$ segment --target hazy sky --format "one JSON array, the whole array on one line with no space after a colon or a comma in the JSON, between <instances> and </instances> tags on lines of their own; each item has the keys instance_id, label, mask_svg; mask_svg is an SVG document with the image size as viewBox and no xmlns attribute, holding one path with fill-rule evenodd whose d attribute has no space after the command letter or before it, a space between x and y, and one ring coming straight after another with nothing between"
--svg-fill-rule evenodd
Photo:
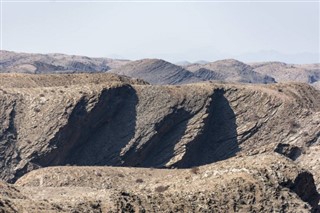
<instances>
[{"instance_id":1,"label":"hazy sky","mask_svg":"<svg viewBox=\"0 0 320 213\"><path fill-rule=\"evenodd\" d=\"M38 3L24 2L15 2L7 0L2 3L2 49L24 52L77 54L98 57L118 57L131 59L148 58L161 58L174 62L184 60L194 61L199 60L214 60L231 57L246 61L262 61L275 60L296 63L304 63L319 62L319 2L289 2L275 3L258 2L254 3L234 2L206 2L199 3L181 2L146 2L112 3L108 2L98 3L89 2L83 3L51 1Z\"/></svg>"}]
</instances>

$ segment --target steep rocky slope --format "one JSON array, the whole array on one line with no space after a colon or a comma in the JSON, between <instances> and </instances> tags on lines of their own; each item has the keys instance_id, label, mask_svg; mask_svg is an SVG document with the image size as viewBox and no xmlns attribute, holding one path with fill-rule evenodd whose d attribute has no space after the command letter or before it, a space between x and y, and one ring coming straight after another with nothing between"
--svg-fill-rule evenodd
<instances>
[{"instance_id":1,"label":"steep rocky slope","mask_svg":"<svg viewBox=\"0 0 320 213\"><path fill-rule=\"evenodd\" d=\"M0 58L0 72L7 73L52 73L75 72L103 72L108 70L114 68L118 67L128 62L127 60L117 60L105 58L90 58L85 56L81 56L60 54L41 54L19 53L8 51L0 50L1 57Z\"/></svg>"},{"instance_id":2,"label":"steep rocky slope","mask_svg":"<svg viewBox=\"0 0 320 213\"><path fill-rule=\"evenodd\" d=\"M268 62L264 63L256 63L250 64L254 69L256 72L269 75L275 78L277 82L293 82L291 81L297 82L310 83L308 84L314 85L318 88L316 85L318 85L320 81L320 64L300 64L302 65L294 64L288 64L280 62Z\"/></svg>"},{"instance_id":3,"label":"steep rocky slope","mask_svg":"<svg viewBox=\"0 0 320 213\"><path fill-rule=\"evenodd\" d=\"M179 86L152 86L140 81L123 78L108 74L81 74L62 77L58 75L2 75L0 97L0 178L12 182L27 172L40 167L71 164L84 166L97 165L152 167L177 167L182 168L202 165L226 159L236 155L252 155L263 152L278 152L302 164L308 164L309 156L315 156L319 153L320 117L320 95L318 91L304 84L245 85L241 84L218 84L202 83ZM314 172L318 185L320 180L316 165L311 164L307 168ZM18 79L28 82L22 89ZM39 85L32 81L41 78ZM87 75L89 80L86 84Z\"/></svg>"},{"instance_id":4,"label":"steep rocky slope","mask_svg":"<svg viewBox=\"0 0 320 213\"><path fill-rule=\"evenodd\" d=\"M150 85L143 81L113 74L94 74L33 75L27 74L0 74L0 179L17 185L0 183L0 212L28 211L33 212L103 212L107 209L114 212L131 210L138 211L154 212L171 210L182 211L194 210L211 212L250 211L266 211L271 209L275 211L296 212L297 208L301 212L318 211L319 194L315 191L320 189L320 92L305 84L270 84L266 85L213 83L205 82L175 86ZM121 168L93 167L87 166L122 166ZM124 167L150 167L144 169ZM59 166L54 168L39 169L52 166ZM172 168L168 170L150 168Z\"/></svg>"},{"instance_id":5,"label":"steep rocky slope","mask_svg":"<svg viewBox=\"0 0 320 213\"><path fill-rule=\"evenodd\" d=\"M273 83L276 81L272 77L268 76L268 73L261 74L254 71L252 67L239 61L232 59L228 59L224 60L221 60L209 63L201 64L193 64L185 66L186 69L191 71L198 77L204 80L211 80L224 81L232 82L255 83Z\"/></svg>"},{"instance_id":6,"label":"steep rocky slope","mask_svg":"<svg viewBox=\"0 0 320 213\"><path fill-rule=\"evenodd\" d=\"M180 84L198 82L203 80L196 77L193 73L188 71L181 67L159 59L144 59L130 62L116 69L112 69L110 72L131 77L143 79L152 84Z\"/></svg>"},{"instance_id":7,"label":"steep rocky slope","mask_svg":"<svg viewBox=\"0 0 320 213\"><path fill-rule=\"evenodd\" d=\"M5 194L6 199L0 208L8 210L4 212L14 212L14 210L32 212L149 212L290 212L316 212L318 207L319 195L316 190L310 173L300 168L290 160L275 154L261 154L257 156L234 158L214 164L191 169L160 169L112 167L51 167L31 172L19 179L14 186L4 184Z\"/></svg>"}]
</instances>

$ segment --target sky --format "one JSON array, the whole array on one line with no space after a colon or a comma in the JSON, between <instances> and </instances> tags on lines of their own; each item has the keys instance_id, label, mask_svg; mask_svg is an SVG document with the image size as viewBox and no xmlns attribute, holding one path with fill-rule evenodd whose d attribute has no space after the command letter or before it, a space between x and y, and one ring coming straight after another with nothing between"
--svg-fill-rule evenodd
<instances>
[{"instance_id":1,"label":"sky","mask_svg":"<svg viewBox=\"0 0 320 213\"><path fill-rule=\"evenodd\" d=\"M238 2L234 1L224 2L187 2L183 1L175 2L162 1L152 2L92 2L53 1L55 0L38 2L25 1L3 0L1 11L1 49L20 52L41 53L60 53L82 55L93 57L105 57L129 59L133 60L144 58L161 58L171 62L204 60L211 61L228 58L234 58L245 62L264 61L281 61L289 63L319 63L320 41L320 28L319 1L283 2L268 1L258 2Z\"/></svg>"}]
</instances>

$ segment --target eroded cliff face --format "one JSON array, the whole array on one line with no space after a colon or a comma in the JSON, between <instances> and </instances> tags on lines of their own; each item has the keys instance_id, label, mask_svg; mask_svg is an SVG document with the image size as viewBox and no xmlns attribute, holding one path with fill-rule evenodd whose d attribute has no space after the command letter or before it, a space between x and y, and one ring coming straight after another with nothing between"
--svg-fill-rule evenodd
<instances>
[{"instance_id":1,"label":"eroded cliff face","mask_svg":"<svg viewBox=\"0 0 320 213\"><path fill-rule=\"evenodd\" d=\"M0 212L35 212L67 212L74 211L109 212L130 211L165 212L169 209L179 211L216 211L221 212L240 211L266 211L305 212L319 212L319 203L320 169L319 165L320 145L320 92L304 84L284 84L260 85L202 83L179 86L161 86L149 85L145 82L111 74L49 75L13 75L0 76L0 179L16 185L0 183ZM170 169L153 169L149 167Z\"/></svg>"},{"instance_id":2,"label":"eroded cliff face","mask_svg":"<svg viewBox=\"0 0 320 213\"><path fill-rule=\"evenodd\" d=\"M57 82L54 75L48 75L46 81L41 80L41 86L31 84L24 88L18 88L14 85L0 88L0 178L9 182L13 182L27 172L42 167L62 165L78 165L87 166L100 165L119 166L185 168L212 163L238 155L253 155L265 152L278 152L304 165L311 159L306 156L315 156L319 151L320 118L319 107L320 93L314 89L303 84L252 85L199 83L181 86L151 86L139 81L116 79L94 82L95 75L89 75L91 80L86 83L84 75L77 75L83 80L81 84L68 80L69 84L63 85L63 77ZM319 176L316 165L306 167L313 172L319 185ZM98 79L109 74L98 74ZM51 78L58 83L52 84Z\"/></svg>"}]
</instances>

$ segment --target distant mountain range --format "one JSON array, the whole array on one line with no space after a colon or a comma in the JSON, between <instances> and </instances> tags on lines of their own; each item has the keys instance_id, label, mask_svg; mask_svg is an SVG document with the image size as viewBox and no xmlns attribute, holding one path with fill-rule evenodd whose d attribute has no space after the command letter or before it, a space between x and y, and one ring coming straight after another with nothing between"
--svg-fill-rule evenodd
<instances>
[{"instance_id":1,"label":"distant mountain range","mask_svg":"<svg viewBox=\"0 0 320 213\"><path fill-rule=\"evenodd\" d=\"M48 73L81 72L104 72L109 70L120 66L129 61L127 60L117 60L106 58L90 58L85 56L81 56L60 54L41 54L19 53L14 52L10 51L6 51L2 50L0 60L0 72L9 73L15 72L20 73L33 73L37 74L42 73Z\"/></svg>"},{"instance_id":2,"label":"distant mountain range","mask_svg":"<svg viewBox=\"0 0 320 213\"><path fill-rule=\"evenodd\" d=\"M319 64L296 65L277 62L269 62L248 64L232 59L209 62L175 64L159 59L144 59L135 61L56 54L30 54L1 51L0 73L0 213L25 212L188 212L320 212L320 91L307 84L319 86ZM282 81L299 81L305 83L274 83Z\"/></svg>"},{"instance_id":3,"label":"distant mountain range","mask_svg":"<svg viewBox=\"0 0 320 213\"><path fill-rule=\"evenodd\" d=\"M200 79L191 72L187 70L180 66L172 64L166 61L159 59L144 59L140 60L129 62L122 66L111 70L110 72L131 77L144 79L145 80L152 84L178 84L191 83L203 81Z\"/></svg>"},{"instance_id":4,"label":"distant mountain range","mask_svg":"<svg viewBox=\"0 0 320 213\"><path fill-rule=\"evenodd\" d=\"M275 79L271 77L266 74L261 74L254 71L252 67L239 61L232 59L227 59L225 60L221 60L204 64L192 64L185 66L186 69L191 71L199 78L203 80L215 80L231 82L254 83L276 83Z\"/></svg>"},{"instance_id":5,"label":"distant mountain range","mask_svg":"<svg viewBox=\"0 0 320 213\"><path fill-rule=\"evenodd\" d=\"M60 54L41 54L19 53L1 50L0 68L0 72L5 73L32 73L36 74L43 73L55 73L110 72L135 78L140 78L152 84L181 84L205 81L219 81L249 83L268 83L296 81L311 84L320 90L320 64L288 64L280 62L264 62L247 64L233 59L220 60L215 62L201 61L194 63L186 61L179 62L175 64L159 59L144 59L135 61L104 58L91 58L84 56L80 56Z\"/></svg>"},{"instance_id":6,"label":"distant mountain range","mask_svg":"<svg viewBox=\"0 0 320 213\"><path fill-rule=\"evenodd\" d=\"M319 88L320 76L320 64L288 64L280 62L264 62L262 63L254 63L250 64L251 68L252 66L254 70L255 71L262 74L267 74L273 77L279 82L291 82L289 81L308 83Z\"/></svg>"}]
</instances>

